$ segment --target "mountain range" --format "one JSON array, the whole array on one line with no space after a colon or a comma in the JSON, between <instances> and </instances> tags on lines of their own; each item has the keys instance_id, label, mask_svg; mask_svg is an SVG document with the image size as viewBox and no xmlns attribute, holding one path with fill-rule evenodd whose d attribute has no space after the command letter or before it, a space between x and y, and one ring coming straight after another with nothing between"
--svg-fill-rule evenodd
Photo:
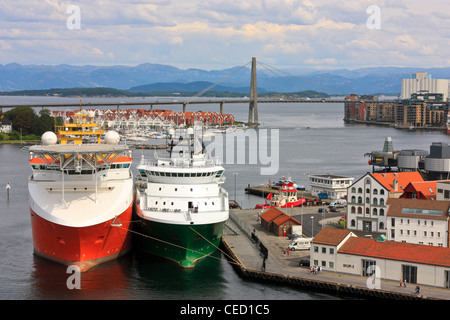
<instances>
[{"instance_id":1,"label":"mountain range","mask_svg":"<svg viewBox=\"0 0 450 320\"><path fill-rule=\"evenodd\" d=\"M46 90L54 88L91 88L104 87L133 92L166 91L191 92L209 89L216 91L230 91L242 93L249 93L251 69L238 67L218 70L182 69L173 66L147 63L134 66L99 66L87 65L83 66L61 65L23 65L16 63L0 65L0 91L7 92L23 90ZM413 73L421 71L429 72L433 78L442 79L450 79L450 68L426 68L392 67L363 68L352 70L347 69L331 70L298 70L292 69L288 71L269 68L265 65L258 67L257 76L258 92L276 92L285 93L312 90L326 93L331 95L336 94L340 95L353 93L360 94L377 94L398 95L401 90L401 78L411 78Z\"/></svg>"}]
</instances>

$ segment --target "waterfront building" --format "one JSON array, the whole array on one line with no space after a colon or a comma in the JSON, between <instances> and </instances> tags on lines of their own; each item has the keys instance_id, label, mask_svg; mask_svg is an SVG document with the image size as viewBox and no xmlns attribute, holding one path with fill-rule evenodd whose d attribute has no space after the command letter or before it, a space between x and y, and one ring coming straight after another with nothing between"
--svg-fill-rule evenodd
<instances>
[{"instance_id":1,"label":"waterfront building","mask_svg":"<svg viewBox=\"0 0 450 320\"><path fill-rule=\"evenodd\" d=\"M381 279L396 281L406 279L407 285L425 285L450 289L450 248L407 243L386 240L385 236L380 236L376 239L370 239L357 236L349 230L330 228L323 228L313 239L310 251L310 260L312 265L321 266L324 270L366 277L377 277Z\"/></svg>"},{"instance_id":2,"label":"waterfront building","mask_svg":"<svg viewBox=\"0 0 450 320\"><path fill-rule=\"evenodd\" d=\"M284 236L288 234L294 233L292 229L293 226L301 226L301 223L280 210L275 208L270 208L259 215L261 225L264 229L278 236ZM301 235L301 231L297 231L300 233Z\"/></svg>"},{"instance_id":3,"label":"waterfront building","mask_svg":"<svg viewBox=\"0 0 450 320\"><path fill-rule=\"evenodd\" d=\"M368 173L361 177L348 188L347 205L347 228L353 230L386 233L387 198L399 198L403 193L406 186L411 182L424 180L420 173L416 171L414 172L374 173Z\"/></svg>"},{"instance_id":4,"label":"waterfront building","mask_svg":"<svg viewBox=\"0 0 450 320\"><path fill-rule=\"evenodd\" d=\"M230 114L225 114L209 111L179 112L175 112L171 110L159 109L148 110L142 109L111 109L103 110L97 109L93 110L89 109L85 109L84 111L91 114L95 122L107 128L118 130L124 129L125 130L150 129L150 128L167 129L171 127L179 127L188 125L192 125L197 121L206 126L211 126L229 124L234 125L234 116ZM52 111L53 117L60 117L65 121L73 121L74 117L74 110L67 110L63 111Z\"/></svg>"},{"instance_id":5,"label":"waterfront building","mask_svg":"<svg viewBox=\"0 0 450 320\"><path fill-rule=\"evenodd\" d=\"M439 104L430 104L425 101L415 100L403 100L396 106L395 119L395 124L405 127L419 127L442 126L446 123L447 115L447 106L445 103Z\"/></svg>"},{"instance_id":6,"label":"waterfront building","mask_svg":"<svg viewBox=\"0 0 450 320\"><path fill-rule=\"evenodd\" d=\"M319 196L319 194L326 194L328 199L345 199L347 196L347 189L352 183L354 179L353 177L340 176L336 175L325 174L321 175L320 174L316 175L309 175L309 182L311 189L311 196Z\"/></svg>"},{"instance_id":7,"label":"waterfront building","mask_svg":"<svg viewBox=\"0 0 450 320\"><path fill-rule=\"evenodd\" d=\"M11 133L12 131L12 123L9 119L3 118L3 115L1 119L0 117L1 122L0 123L0 132L3 133Z\"/></svg>"},{"instance_id":8,"label":"waterfront building","mask_svg":"<svg viewBox=\"0 0 450 320\"><path fill-rule=\"evenodd\" d=\"M402 79L401 84L401 92L400 99L411 99L413 94L418 93L433 93L442 94L443 101L447 101L448 97L449 89L449 79L432 79L431 75L426 72L417 72L409 79Z\"/></svg>"},{"instance_id":9,"label":"waterfront building","mask_svg":"<svg viewBox=\"0 0 450 320\"><path fill-rule=\"evenodd\" d=\"M448 212L450 208L450 201L409 199L405 198L394 199L388 199L389 208L387 212L388 220L386 233L388 240L395 241L443 247L449 247L449 216Z\"/></svg>"}]
</instances>

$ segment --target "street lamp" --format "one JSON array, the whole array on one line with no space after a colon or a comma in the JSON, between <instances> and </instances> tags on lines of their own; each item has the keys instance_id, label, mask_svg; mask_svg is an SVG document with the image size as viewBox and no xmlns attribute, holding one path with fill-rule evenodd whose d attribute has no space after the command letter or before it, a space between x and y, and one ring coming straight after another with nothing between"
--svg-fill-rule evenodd
<instances>
[{"instance_id":1,"label":"street lamp","mask_svg":"<svg viewBox=\"0 0 450 320\"><path fill-rule=\"evenodd\" d=\"M312 221L311 219L312 223L312 239L314 236L314 231L313 233L314 223L314 216L311 216Z\"/></svg>"}]
</instances>

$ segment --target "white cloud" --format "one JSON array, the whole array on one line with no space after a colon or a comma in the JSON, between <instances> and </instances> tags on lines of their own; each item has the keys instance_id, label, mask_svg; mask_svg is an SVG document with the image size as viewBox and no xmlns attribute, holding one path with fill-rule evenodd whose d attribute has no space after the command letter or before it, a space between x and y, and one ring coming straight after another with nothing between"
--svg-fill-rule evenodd
<instances>
[{"instance_id":1,"label":"white cloud","mask_svg":"<svg viewBox=\"0 0 450 320\"><path fill-rule=\"evenodd\" d=\"M215 66L219 68L245 64L253 56L279 66L331 66L350 68L378 65L394 65L437 66L448 65L447 53L450 49L450 27L448 23L450 3L436 0L422 2L418 0L408 1L368 0L358 1L342 0L338 2L334 0L212 0L208 1L182 0L123 1L115 0L84 0L68 2L60 0L33 1L29 0L3 0L0 12L2 27L0 31L0 63L18 62L28 64L34 63L113 64L164 63L188 67ZM67 15L66 9L69 4L79 5L81 10L81 30L69 30L66 26ZM369 30L366 25L368 5L378 4L381 14L381 30Z\"/></svg>"}]
</instances>

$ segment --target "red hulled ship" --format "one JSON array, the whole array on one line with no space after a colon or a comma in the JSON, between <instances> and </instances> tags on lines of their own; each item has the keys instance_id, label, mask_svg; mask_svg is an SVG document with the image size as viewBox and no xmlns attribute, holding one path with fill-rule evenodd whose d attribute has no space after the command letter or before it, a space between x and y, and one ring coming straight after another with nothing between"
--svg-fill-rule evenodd
<instances>
[{"instance_id":1,"label":"red hulled ship","mask_svg":"<svg viewBox=\"0 0 450 320\"><path fill-rule=\"evenodd\" d=\"M36 255L67 265L77 265L82 272L98 264L115 259L128 252L131 247L131 234L128 228L132 218L133 198L133 177L131 171L131 149L125 145L119 144L120 138L116 132L110 131L105 133L99 125L93 122L93 116L81 111L75 115L74 123L67 123L59 128L60 144L55 133L47 131L42 137L42 143L25 149L30 152L30 163L32 171L28 185L34 251ZM85 143L85 141L94 138L96 143ZM104 134L104 143L100 142Z\"/></svg>"}]
</instances>

